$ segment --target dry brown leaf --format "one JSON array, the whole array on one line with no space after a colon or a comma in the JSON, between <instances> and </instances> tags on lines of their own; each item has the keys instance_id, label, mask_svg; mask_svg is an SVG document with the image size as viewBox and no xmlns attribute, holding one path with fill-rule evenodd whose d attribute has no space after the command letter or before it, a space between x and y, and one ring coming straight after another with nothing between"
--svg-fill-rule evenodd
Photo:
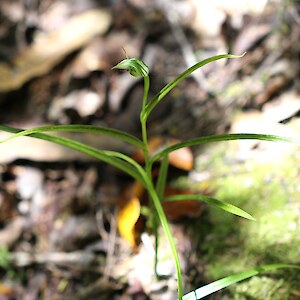
<instances>
[{"instance_id":1,"label":"dry brown leaf","mask_svg":"<svg viewBox=\"0 0 300 300\"><path fill-rule=\"evenodd\" d=\"M117 225L120 235L126 240L127 240L132 248L136 247L136 241L135 226L140 216L140 203L139 199L135 196L133 196L121 209L118 216Z\"/></svg>"},{"instance_id":2,"label":"dry brown leaf","mask_svg":"<svg viewBox=\"0 0 300 300\"><path fill-rule=\"evenodd\" d=\"M0 284L0 295L5 296L12 296L14 294L14 290L1 283Z\"/></svg>"},{"instance_id":3,"label":"dry brown leaf","mask_svg":"<svg viewBox=\"0 0 300 300\"><path fill-rule=\"evenodd\" d=\"M79 77L83 77L87 76L90 72L102 70L108 71L115 65L124 58L124 54L122 50L122 46L126 45L126 52L130 54L131 57L139 57L140 53L141 45L142 41L140 37L134 37L125 31L120 32L115 32L112 34L98 37L94 39L88 46L84 48L74 61L72 67L72 72L74 76ZM113 89L118 89L120 84L115 84ZM130 84L127 83L127 87L129 88ZM132 80L132 76L128 78Z\"/></svg>"},{"instance_id":4,"label":"dry brown leaf","mask_svg":"<svg viewBox=\"0 0 300 300\"><path fill-rule=\"evenodd\" d=\"M185 147L177 150L170 153L169 158L169 163L174 166L182 170L188 171L192 170L193 166L193 156L191 151L190 148Z\"/></svg>"},{"instance_id":5,"label":"dry brown leaf","mask_svg":"<svg viewBox=\"0 0 300 300\"><path fill-rule=\"evenodd\" d=\"M170 221L174 221L182 217L198 217L201 213L203 209L203 206L201 202L193 200L184 200L180 201L171 201L163 202L163 207L167 217ZM165 194L165 196L180 195L186 195L195 194L190 191L186 190L181 190L169 187L166 187Z\"/></svg>"},{"instance_id":6,"label":"dry brown leaf","mask_svg":"<svg viewBox=\"0 0 300 300\"><path fill-rule=\"evenodd\" d=\"M89 42L91 38L98 34L106 32L111 22L111 16L107 10L99 9L94 9L71 18L68 23L59 30L38 38L34 44L29 48L15 57L12 61L13 68L6 64L0 64L0 91L3 92L19 88L27 81L33 77L45 74L50 70L67 55L77 49Z\"/></svg>"}]
</instances>

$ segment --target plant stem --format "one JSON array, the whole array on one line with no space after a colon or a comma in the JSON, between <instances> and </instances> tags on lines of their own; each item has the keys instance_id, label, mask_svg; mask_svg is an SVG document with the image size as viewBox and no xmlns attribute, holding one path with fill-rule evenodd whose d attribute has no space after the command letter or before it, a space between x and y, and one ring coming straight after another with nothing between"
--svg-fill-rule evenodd
<instances>
[{"instance_id":1,"label":"plant stem","mask_svg":"<svg viewBox=\"0 0 300 300\"><path fill-rule=\"evenodd\" d=\"M178 299L181 300L183 296L183 286L181 270L179 258L175 243L171 233L169 225L160 200L153 186L152 181L150 186L148 186L148 191L152 200L158 216L162 225L164 232L170 246L176 269L178 288Z\"/></svg>"},{"instance_id":2,"label":"plant stem","mask_svg":"<svg viewBox=\"0 0 300 300\"><path fill-rule=\"evenodd\" d=\"M147 126L146 122L147 122L142 116L144 113L146 107L149 90L150 85L150 81L149 76L143 77L144 79L144 90L142 104L142 108L140 116L141 127L142 131L142 140L144 144L144 148L145 164L146 172L150 179L151 179L151 167L149 155L148 143L147 130Z\"/></svg>"},{"instance_id":3,"label":"plant stem","mask_svg":"<svg viewBox=\"0 0 300 300\"><path fill-rule=\"evenodd\" d=\"M157 280L159 280L160 276L158 272L158 256L159 242L158 221L158 217L156 211L154 215L153 213L152 224L155 240L155 254L154 269Z\"/></svg>"},{"instance_id":4,"label":"plant stem","mask_svg":"<svg viewBox=\"0 0 300 300\"><path fill-rule=\"evenodd\" d=\"M165 214L158 195L154 187L151 172L152 168L152 164L149 155L148 141L147 132L147 118L144 118L150 84L149 75L144 78L144 91L142 103L142 108L140 116L141 127L142 131L142 139L144 146L145 165L146 177L146 182L148 193L156 212L152 213L156 213L161 223L166 237L170 246L176 269L177 278L178 284L178 299L181 300L183 296L183 288L181 271L179 258L178 254L173 237ZM154 226L158 226L155 223ZM157 258L157 252L156 254L156 260ZM153 218L156 219L156 216Z\"/></svg>"}]
</instances>

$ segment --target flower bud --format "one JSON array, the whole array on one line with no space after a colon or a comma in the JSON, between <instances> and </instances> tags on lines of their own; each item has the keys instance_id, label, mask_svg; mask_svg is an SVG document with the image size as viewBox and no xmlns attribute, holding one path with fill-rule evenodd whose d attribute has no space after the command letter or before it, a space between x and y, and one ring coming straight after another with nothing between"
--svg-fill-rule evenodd
<instances>
[{"instance_id":1,"label":"flower bud","mask_svg":"<svg viewBox=\"0 0 300 300\"><path fill-rule=\"evenodd\" d=\"M135 77L147 77L149 73L149 69L147 65L142 61L140 59L134 58L127 58L123 60L111 69L124 69L129 71L129 73Z\"/></svg>"}]
</instances>

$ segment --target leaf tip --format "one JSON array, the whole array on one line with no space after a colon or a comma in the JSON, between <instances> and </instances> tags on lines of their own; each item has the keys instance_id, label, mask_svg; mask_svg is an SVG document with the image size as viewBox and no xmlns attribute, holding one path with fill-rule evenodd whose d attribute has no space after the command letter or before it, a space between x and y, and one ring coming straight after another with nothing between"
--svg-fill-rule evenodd
<instances>
[{"instance_id":1,"label":"leaf tip","mask_svg":"<svg viewBox=\"0 0 300 300\"><path fill-rule=\"evenodd\" d=\"M247 214L244 210L244 213L242 215L238 215L248 220L252 221L256 221L256 218L255 218L251 215L248 213Z\"/></svg>"}]
</instances>

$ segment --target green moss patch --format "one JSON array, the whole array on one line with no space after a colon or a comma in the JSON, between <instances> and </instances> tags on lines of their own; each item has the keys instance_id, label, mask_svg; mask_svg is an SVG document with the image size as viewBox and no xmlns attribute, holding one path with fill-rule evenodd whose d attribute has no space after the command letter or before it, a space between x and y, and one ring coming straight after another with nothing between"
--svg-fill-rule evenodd
<instances>
[{"instance_id":1,"label":"green moss patch","mask_svg":"<svg viewBox=\"0 0 300 300\"><path fill-rule=\"evenodd\" d=\"M213 208L208 208L209 222L201 249L206 269L206 276L212 281L250 268L259 265L271 263L285 263L300 264L300 169L299 148L295 147L294 152L285 152L279 160L264 162L252 152L251 158L244 161L237 159L237 143L230 143L211 146L198 158L197 167L199 171L204 170L211 172L210 186L216 191L214 197L231 203L238 206L253 215L258 220L254 222L246 220ZM221 299L256 300L264 299L281 300L289 299L293 293L299 291L300 275L298 271L284 271L283 270L252 278L225 290Z\"/></svg>"}]
</instances>

